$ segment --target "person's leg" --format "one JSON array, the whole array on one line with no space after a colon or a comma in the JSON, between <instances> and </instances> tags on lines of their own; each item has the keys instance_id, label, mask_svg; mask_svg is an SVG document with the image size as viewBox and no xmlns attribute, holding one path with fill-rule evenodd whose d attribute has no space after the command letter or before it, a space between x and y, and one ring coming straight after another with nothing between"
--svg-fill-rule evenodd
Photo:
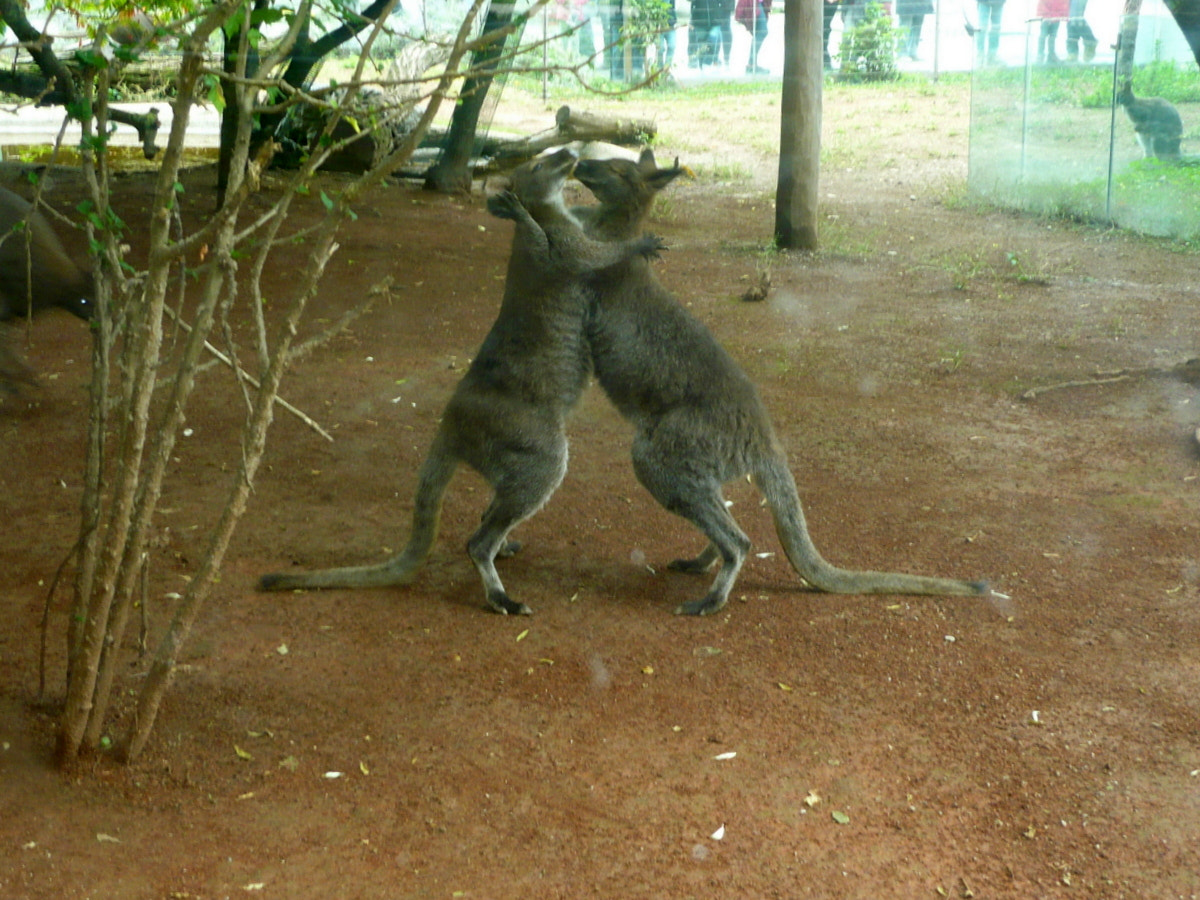
<instances>
[{"instance_id":1,"label":"person's leg","mask_svg":"<svg viewBox=\"0 0 1200 900\"><path fill-rule=\"evenodd\" d=\"M988 63L994 63L998 61L998 51L1001 33L1001 21L1002 3L989 3L990 15L988 42Z\"/></svg>"},{"instance_id":2,"label":"person's leg","mask_svg":"<svg viewBox=\"0 0 1200 900\"><path fill-rule=\"evenodd\" d=\"M906 25L907 29L906 40L906 53L910 60L918 61L918 52L925 14L916 14L909 17Z\"/></svg>"},{"instance_id":3,"label":"person's leg","mask_svg":"<svg viewBox=\"0 0 1200 900\"><path fill-rule=\"evenodd\" d=\"M832 30L832 22L835 15L840 4L836 2L832 3L828 2L823 2L823 40L822 45L823 51L824 67L828 69L832 68L831 52L829 48Z\"/></svg>"},{"instance_id":4,"label":"person's leg","mask_svg":"<svg viewBox=\"0 0 1200 900\"><path fill-rule=\"evenodd\" d=\"M983 65L985 61L986 43L988 26L990 21L990 4L983 2L977 2L977 25L975 37L976 65Z\"/></svg>"},{"instance_id":5,"label":"person's leg","mask_svg":"<svg viewBox=\"0 0 1200 900\"><path fill-rule=\"evenodd\" d=\"M747 74L763 74L767 71L758 65L758 56L762 45L767 35L768 23L767 17L761 6L756 4L756 13L753 21L752 38L750 53L750 58L747 68Z\"/></svg>"}]
</instances>

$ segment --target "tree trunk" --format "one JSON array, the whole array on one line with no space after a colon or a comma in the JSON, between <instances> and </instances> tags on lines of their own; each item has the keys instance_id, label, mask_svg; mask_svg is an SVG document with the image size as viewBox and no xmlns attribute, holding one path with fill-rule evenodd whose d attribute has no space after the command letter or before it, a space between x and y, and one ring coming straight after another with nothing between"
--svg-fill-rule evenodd
<instances>
[{"instance_id":1,"label":"tree trunk","mask_svg":"<svg viewBox=\"0 0 1200 900\"><path fill-rule=\"evenodd\" d=\"M508 32L498 33L512 22L514 4L507 2L490 2L483 27L484 35L496 35L495 39L472 54L470 67L471 75L464 79L459 99L453 112L445 146L440 157L427 173L424 185L426 189L447 193L470 192L472 178L470 162L474 153L478 120L493 79L493 75L507 45Z\"/></svg>"},{"instance_id":2,"label":"tree trunk","mask_svg":"<svg viewBox=\"0 0 1200 900\"><path fill-rule=\"evenodd\" d=\"M315 41L310 39L311 14L307 6L298 13L303 17L282 81L292 87L306 87L313 70L325 56L370 26L388 9L393 0L374 0L360 13L344 10L348 20ZM250 157L256 156L263 142L273 137L287 112L280 110L263 113L250 145Z\"/></svg>"},{"instance_id":3,"label":"tree trunk","mask_svg":"<svg viewBox=\"0 0 1200 900\"><path fill-rule=\"evenodd\" d=\"M239 95L242 89L231 78L221 80L221 88L224 104L220 119L217 182L217 206L223 205L230 176L230 170L241 107ZM222 28L223 56L223 72L231 76L238 73L238 54L243 42L241 30L233 34ZM249 57L243 71L251 73L255 70L257 53L248 40ZM264 0L256 0L255 7L259 8Z\"/></svg>"},{"instance_id":4,"label":"tree trunk","mask_svg":"<svg viewBox=\"0 0 1200 900\"><path fill-rule=\"evenodd\" d=\"M784 27L784 65L781 110L781 129L775 227L775 239L778 248L813 250L818 247L819 166L823 76L822 43L822 0L794 0L785 6Z\"/></svg>"},{"instance_id":5,"label":"tree trunk","mask_svg":"<svg viewBox=\"0 0 1200 900\"><path fill-rule=\"evenodd\" d=\"M1141 0L1124 0L1118 38L1116 65L1115 69L1118 86L1125 80L1131 79L1132 74L1141 5Z\"/></svg>"},{"instance_id":6,"label":"tree trunk","mask_svg":"<svg viewBox=\"0 0 1200 900\"><path fill-rule=\"evenodd\" d=\"M1200 65L1200 0L1167 0L1167 6L1188 43L1192 51L1197 64Z\"/></svg>"}]
</instances>

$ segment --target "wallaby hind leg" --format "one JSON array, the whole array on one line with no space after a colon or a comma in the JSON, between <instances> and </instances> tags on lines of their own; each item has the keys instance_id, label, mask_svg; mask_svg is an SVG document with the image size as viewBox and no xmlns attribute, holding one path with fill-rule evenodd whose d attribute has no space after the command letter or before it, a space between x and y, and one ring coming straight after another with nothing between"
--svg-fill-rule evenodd
<instances>
[{"instance_id":1,"label":"wallaby hind leg","mask_svg":"<svg viewBox=\"0 0 1200 900\"><path fill-rule=\"evenodd\" d=\"M715 489L701 497L695 497L685 508L672 510L688 519L710 539L714 553L721 561L721 565L707 594L699 600L685 602L675 609L676 614L693 615L710 615L724 607L751 546L751 542L727 510L719 490ZM700 559L708 555L707 549Z\"/></svg>"},{"instance_id":2,"label":"wallaby hind leg","mask_svg":"<svg viewBox=\"0 0 1200 900\"><path fill-rule=\"evenodd\" d=\"M508 532L539 510L556 490L565 475L567 466L567 448L564 440L551 447L540 448L542 452L531 457L527 449L519 464L500 467L501 475L492 481L495 493L481 520L481 525L468 541L467 550L484 584L486 603L497 612L512 615L529 615L530 608L509 598L495 567L496 557L512 555L520 546L520 542L508 539Z\"/></svg>"},{"instance_id":3,"label":"wallaby hind leg","mask_svg":"<svg viewBox=\"0 0 1200 900\"><path fill-rule=\"evenodd\" d=\"M751 546L750 540L742 531L726 508L719 483L698 473L689 472L677 463L664 463L663 457L647 442L635 438L633 458L635 473L639 480L664 508L690 521L709 539L710 545L695 559L676 561L671 567L687 571L707 571L718 558L722 564L707 594L701 600L685 602L676 609L676 614L705 615L714 613L724 606Z\"/></svg>"}]
</instances>

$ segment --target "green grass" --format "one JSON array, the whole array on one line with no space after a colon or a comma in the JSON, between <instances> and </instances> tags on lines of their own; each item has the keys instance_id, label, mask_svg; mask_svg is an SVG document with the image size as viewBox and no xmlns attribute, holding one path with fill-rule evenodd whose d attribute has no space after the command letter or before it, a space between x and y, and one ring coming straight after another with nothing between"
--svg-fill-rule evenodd
<instances>
[{"instance_id":1,"label":"green grass","mask_svg":"<svg viewBox=\"0 0 1200 900\"><path fill-rule=\"evenodd\" d=\"M1112 102L1112 70L1106 66L1051 66L1035 68L1031 86L1040 102L1061 104L1086 108L1109 108ZM1185 66L1169 61L1158 61L1136 67L1133 77L1134 92L1139 96L1163 97L1173 103L1200 102L1200 83L1193 66ZM1022 67L982 70L974 74L974 86L985 89L1004 88L1018 97L1023 94L1025 73Z\"/></svg>"}]
</instances>

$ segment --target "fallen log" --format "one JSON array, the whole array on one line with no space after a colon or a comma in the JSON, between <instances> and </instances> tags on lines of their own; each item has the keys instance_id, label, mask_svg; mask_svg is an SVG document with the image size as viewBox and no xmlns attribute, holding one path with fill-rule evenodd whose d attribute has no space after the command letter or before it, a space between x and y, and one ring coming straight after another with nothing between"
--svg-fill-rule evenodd
<instances>
[{"instance_id":1,"label":"fallen log","mask_svg":"<svg viewBox=\"0 0 1200 900\"><path fill-rule=\"evenodd\" d=\"M604 142L621 146L640 146L649 142L657 133L656 124L646 120L608 118L572 110L565 104L555 114L555 127L524 138L509 140L492 139L487 142L483 150L484 156L490 157L489 169L494 171L511 168L547 149L576 142Z\"/></svg>"}]
</instances>

